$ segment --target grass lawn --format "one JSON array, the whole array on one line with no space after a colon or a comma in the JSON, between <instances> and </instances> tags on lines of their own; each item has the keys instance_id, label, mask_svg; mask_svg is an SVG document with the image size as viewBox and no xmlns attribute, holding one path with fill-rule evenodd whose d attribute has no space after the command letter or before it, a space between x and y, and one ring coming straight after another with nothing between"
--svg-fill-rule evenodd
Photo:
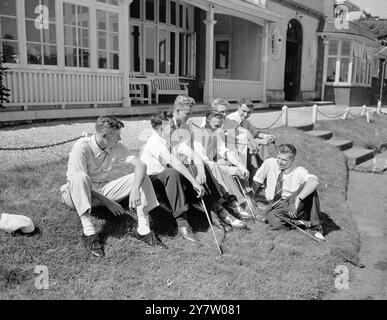
<instances>
[{"instance_id":1,"label":"grass lawn","mask_svg":"<svg viewBox=\"0 0 387 320\"><path fill-rule=\"evenodd\" d=\"M223 235L217 230L218 238L222 241L225 254L219 258L210 230L202 228L198 234L201 240L201 245L191 245L169 233L161 233L161 239L169 246L169 250L151 248L125 234L125 229L132 221L129 217L112 218L104 211L98 210L99 218L95 218L96 224L108 236L105 247L106 257L102 259L92 258L80 243L81 227L77 214L60 203L59 188L65 180L66 159L34 167L22 167L5 173L0 180L0 204L1 212L24 214L32 218L43 232L32 237L11 235L0 232L0 299L322 299L325 295L334 291L334 267L344 262L327 243L316 243L296 231L271 231L267 225L259 223L249 223L250 231L234 231ZM359 237L357 228L345 204L348 174L344 156L328 144L290 128L279 128L273 131L278 137L279 142L294 142L299 151L297 162L319 176L319 194L328 238L339 246L348 255L355 256L359 247ZM35 290L33 270L36 265L46 265L49 271L49 290ZM161 219L172 220L163 212L153 212L152 225L158 228ZM112 175L129 170L118 165Z\"/></svg>"},{"instance_id":2,"label":"grass lawn","mask_svg":"<svg viewBox=\"0 0 387 320\"><path fill-rule=\"evenodd\" d=\"M387 149L387 115L383 114L377 115L376 112L373 116L373 121L368 124L365 117L351 119L341 120L320 121L315 125L315 129L329 130L334 132L335 137L339 137L347 139L353 140L355 146L368 149L373 149L377 154Z\"/></svg>"}]
</instances>

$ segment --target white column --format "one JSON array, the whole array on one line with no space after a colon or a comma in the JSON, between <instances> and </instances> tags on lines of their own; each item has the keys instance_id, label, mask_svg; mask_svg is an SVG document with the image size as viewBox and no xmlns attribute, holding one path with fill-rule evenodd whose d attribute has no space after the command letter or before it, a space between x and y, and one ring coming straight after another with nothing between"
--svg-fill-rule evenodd
<instances>
[{"instance_id":1,"label":"white column","mask_svg":"<svg viewBox=\"0 0 387 320\"><path fill-rule=\"evenodd\" d=\"M97 23L96 18L97 12L96 5L96 1L91 1L90 4L90 30L89 28L90 36L90 67L92 71L96 71L98 67L98 54L97 49L98 51L98 46L97 42L98 36Z\"/></svg>"},{"instance_id":2,"label":"white column","mask_svg":"<svg viewBox=\"0 0 387 320\"><path fill-rule=\"evenodd\" d=\"M119 34L120 44L119 51L120 49L119 61L120 67L120 71L123 75L121 92L122 106L125 107L131 107L131 100L129 96L129 86L130 64L130 52L129 41L130 37L129 28L129 7L133 0L120 0L120 13L119 17L120 21L120 30Z\"/></svg>"},{"instance_id":3,"label":"white column","mask_svg":"<svg viewBox=\"0 0 387 320\"><path fill-rule=\"evenodd\" d=\"M262 91L262 102L265 103L267 102L266 90L267 86L267 75L268 55L269 49L268 51L269 42L270 22L266 21L261 39L262 51L262 56L261 73Z\"/></svg>"},{"instance_id":4,"label":"white column","mask_svg":"<svg viewBox=\"0 0 387 320\"><path fill-rule=\"evenodd\" d=\"M57 46L57 55L58 67L59 69L63 69L65 64L65 60L64 41L64 28L63 23L64 25L63 12L63 2L57 0L56 5L56 24Z\"/></svg>"},{"instance_id":5,"label":"white column","mask_svg":"<svg viewBox=\"0 0 387 320\"><path fill-rule=\"evenodd\" d=\"M207 18L204 22L206 26L206 50L205 73L205 80L204 95L203 99L205 103L210 103L213 99L213 86L214 54L214 25L217 23L214 19L214 6L210 5L209 7L209 11L207 11Z\"/></svg>"},{"instance_id":6,"label":"white column","mask_svg":"<svg viewBox=\"0 0 387 320\"><path fill-rule=\"evenodd\" d=\"M19 64L24 67L27 65L27 57L26 36L25 17L25 13L24 0L18 0L16 3L17 28L18 41L18 45L19 53L18 51L19 59ZM0 50L2 49L1 47Z\"/></svg>"},{"instance_id":7,"label":"white column","mask_svg":"<svg viewBox=\"0 0 387 320\"><path fill-rule=\"evenodd\" d=\"M323 59L324 59L323 69L322 86L321 96L321 100L324 100L325 90L325 84L327 76L327 72L328 54L328 43L329 43L327 39L323 39L324 51L324 55Z\"/></svg>"}]
</instances>

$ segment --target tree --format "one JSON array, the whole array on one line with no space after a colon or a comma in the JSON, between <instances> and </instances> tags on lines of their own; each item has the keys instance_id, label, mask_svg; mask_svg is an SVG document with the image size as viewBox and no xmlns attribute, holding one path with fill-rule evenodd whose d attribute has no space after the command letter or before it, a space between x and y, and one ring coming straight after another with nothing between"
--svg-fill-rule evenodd
<instances>
[{"instance_id":1,"label":"tree","mask_svg":"<svg viewBox=\"0 0 387 320\"><path fill-rule=\"evenodd\" d=\"M5 86L5 79L6 71L9 69L3 66L3 56L1 52L0 53L0 107L3 108L4 108L3 103L9 102L10 90Z\"/></svg>"},{"instance_id":2,"label":"tree","mask_svg":"<svg viewBox=\"0 0 387 320\"><path fill-rule=\"evenodd\" d=\"M387 34L387 19L382 19L377 17L371 16L369 17L361 18L354 21L356 22L367 29L375 33L376 37L383 36Z\"/></svg>"}]
</instances>

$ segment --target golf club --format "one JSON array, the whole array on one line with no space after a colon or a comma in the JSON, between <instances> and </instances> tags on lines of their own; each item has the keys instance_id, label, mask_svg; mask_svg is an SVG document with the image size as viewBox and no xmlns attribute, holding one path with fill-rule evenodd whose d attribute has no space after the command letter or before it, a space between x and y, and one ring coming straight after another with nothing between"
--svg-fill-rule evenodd
<instances>
[{"instance_id":1,"label":"golf club","mask_svg":"<svg viewBox=\"0 0 387 320\"><path fill-rule=\"evenodd\" d=\"M238 178L239 177L234 177L234 178L237 182L238 185L241 190L243 195L246 200L250 210L253 215L253 216L255 220L256 222L257 220L257 216L256 218L255 211L253 209L252 205L250 201L250 199L246 194Z\"/></svg>"}]
</instances>

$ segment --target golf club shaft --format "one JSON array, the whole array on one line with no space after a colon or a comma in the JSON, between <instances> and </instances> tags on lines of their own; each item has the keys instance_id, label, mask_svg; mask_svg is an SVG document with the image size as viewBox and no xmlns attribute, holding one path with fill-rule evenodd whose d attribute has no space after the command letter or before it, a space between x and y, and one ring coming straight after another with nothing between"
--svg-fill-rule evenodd
<instances>
[{"instance_id":1,"label":"golf club shaft","mask_svg":"<svg viewBox=\"0 0 387 320\"><path fill-rule=\"evenodd\" d=\"M250 200L247 196L240 182L238 177L234 177L234 178L237 182L237 183L239 186L242 192L244 197L246 200L250 210L253 215L254 219L257 220L257 218L250 202Z\"/></svg>"},{"instance_id":2,"label":"golf club shaft","mask_svg":"<svg viewBox=\"0 0 387 320\"><path fill-rule=\"evenodd\" d=\"M222 250L217 240L214 229L213 228L211 220L206 207L203 199L201 197L201 204L204 210L212 232L214 238L218 249L221 256L223 254ZM189 168L192 175L195 179L194 174L191 165L189 165Z\"/></svg>"}]
</instances>

